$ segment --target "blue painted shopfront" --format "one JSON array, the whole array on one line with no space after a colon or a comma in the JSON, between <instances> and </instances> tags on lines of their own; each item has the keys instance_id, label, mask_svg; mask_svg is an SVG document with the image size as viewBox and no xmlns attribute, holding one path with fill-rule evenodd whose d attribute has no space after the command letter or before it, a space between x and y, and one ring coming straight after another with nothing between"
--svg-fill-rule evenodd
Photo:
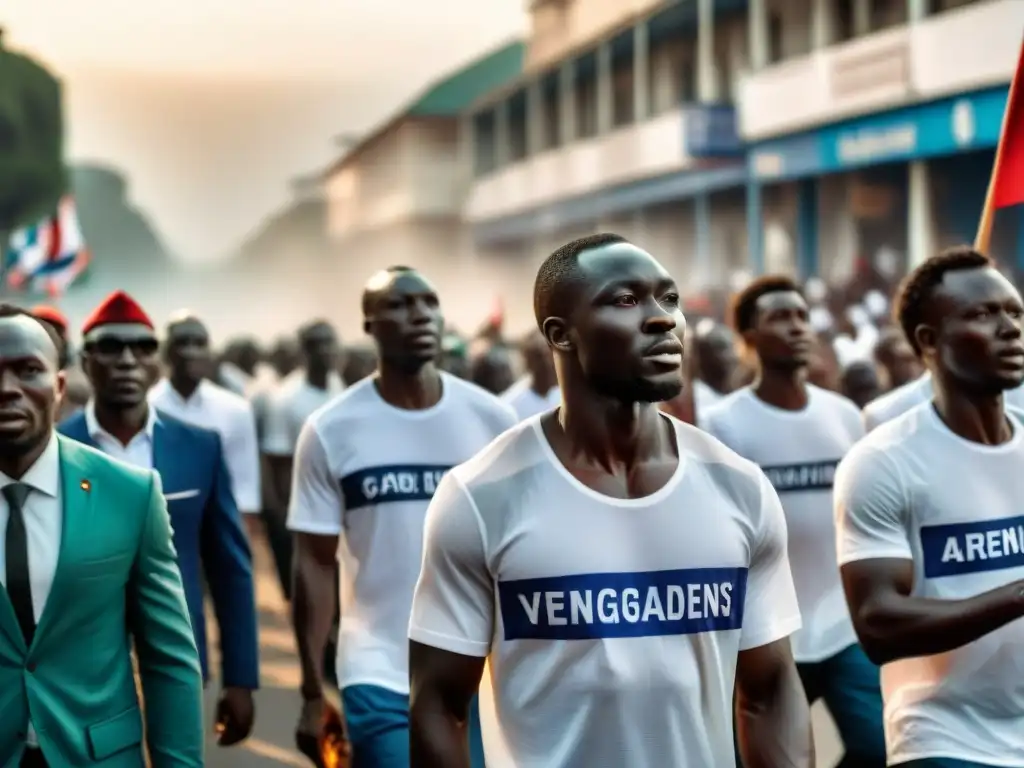
<instances>
[{"instance_id":1,"label":"blue painted shopfront","mask_svg":"<svg viewBox=\"0 0 1024 768\"><path fill-rule=\"evenodd\" d=\"M922 159L942 159L931 165L934 174L955 188L935 211L946 229L965 241L972 240L982 206L994 149L998 139L1009 88L1002 86L860 117L811 131L753 145L748 150L748 221L752 270L763 271L764 257L760 233L763 219L761 186L780 182L799 181L797 226L798 262L802 274L816 273L818 264L817 178L825 175L887 164L900 164ZM1024 209L1000 213L1000 220L1017 232L1013 246L1019 263L1024 267Z\"/></svg>"}]
</instances>

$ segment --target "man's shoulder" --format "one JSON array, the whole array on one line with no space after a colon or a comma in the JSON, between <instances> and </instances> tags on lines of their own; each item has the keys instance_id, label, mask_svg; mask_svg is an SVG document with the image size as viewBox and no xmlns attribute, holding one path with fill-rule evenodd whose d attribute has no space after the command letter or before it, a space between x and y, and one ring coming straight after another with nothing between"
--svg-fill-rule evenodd
<instances>
[{"instance_id":1,"label":"man's shoulder","mask_svg":"<svg viewBox=\"0 0 1024 768\"><path fill-rule=\"evenodd\" d=\"M701 414L701 420L706 424L713 422L729 421L733 415L750 407L753 403L749 387L742 387L724 395L719 395L718 399L706 406ZM695 386L694 391L695 396L697 391Z\"/></svg>"},{"instance_id":2,"label":"man's shoulder","mask_svg":"<svg viewBox=\"0 0 1024 768\"><path fill-rule=\"evenodd\" d=\"M540 423L542 414L519 422L495 438L472 457L453 468L451 472L472 497L475 488L492 485L497 479L507 483L533 467L550 459L544 447Z\"/></svg>"},{"instance_id":3,"label":"man's shoulder","mask_svg":"<svg viewBox=\"0 0 1024 768\"><path fill-rule=\"evenodd\" d=\"M511 425L518 422L518 418L514 409L504 396L495 395L475 384L450 374L442 372L442 378L445 387L451 388L451 395L477 413L506 421Z\"/></svg>"},{"instance_id":4,"label":"man's shoulder","mask_svg":"<svg viewBox=\"0 0 1024 768\"><path fill-rule=\"evenodd\" d=\"M197 447L202 447L209 450L220 448L220 437L215 430L186 422L157 408L157 418L160 426L170 437L179 442L187 442Z\"/></svg>"},{"instance_id":5,"label":"man's shoulder","mask_svg":"<svg viewBox=\"0 0 1024 768\"><path fill-rule=\"evenodd\" d=\"M318 407L305 420L312 428L321 433L326 430L330 430L342 423L355 418L374 418L381 411L380 398L376 395L372 377L368 377L334 395Z\"/></svg>"},{"instance_id":6,"label":"man's shoulder","mask_svg":"<svg viewBox=\"0 0 1024 768\"><path fill-rule=\"evenodd\" d=\"M859 421L860 419L860 411L855 403L843 394L812 385L808 385L808 389L812 392L814 397L820 405L832 412L838 413L845 417Z\"/></svg>"},{"instance_id":7,"label":"man's shoulder","mask_svg":"<svg viewBox=\"0 0 1024 768\"><path fill-rule=\"evenodd\" d=\"M216 408L235 414L252 414L252 405L245 397L233 391L214 382L208 380L203 382L203 394L208 397Z\"/></svg>"},{"instance_id":8,"label":"man's shoulder","mask_svg":"<svg viewBox=\"0 0 1024 768\"><path fill-rule=\"evenodd\" d=\"M864 413L867 417L879 422L887 420L901 414L920 401L930 399L926 396L922 397L925 389L930 389L930 378L922 377L902 385L878 397L867 404L864 408Z\"/></svg>"}]
</instances>

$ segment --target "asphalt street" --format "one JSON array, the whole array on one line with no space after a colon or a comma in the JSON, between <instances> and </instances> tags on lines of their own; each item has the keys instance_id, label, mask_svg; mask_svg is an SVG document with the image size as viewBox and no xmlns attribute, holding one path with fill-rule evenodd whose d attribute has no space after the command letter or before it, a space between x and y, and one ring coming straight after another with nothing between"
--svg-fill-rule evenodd
<instances>
[{"instance_id":1,"label":"asphalt street","mask_svg":"<svg viewBox=\"0 0 1024 768\"><path fill-rule=\"evenodd\" d=\"M208 743L206 764L210 768L277 768L284 766L311 768L311 764L293 748L293 731L300 704L298 689L300 681L293 636L286 608L270 564L270 556L265 548L257 546L257 608L259 613L261 640L261 689L256 696L257 718L253 736L241 745L225 749L217 746L212 736ZM813 711L818 762L818 768L831 768L839 758L839 747L834 729L826 711L819 704ZM214 682L208 687L206 712L211 720L218 688ZM208 626L215 628L217 622L211 621Z\"/></svg>"}]
</instances>

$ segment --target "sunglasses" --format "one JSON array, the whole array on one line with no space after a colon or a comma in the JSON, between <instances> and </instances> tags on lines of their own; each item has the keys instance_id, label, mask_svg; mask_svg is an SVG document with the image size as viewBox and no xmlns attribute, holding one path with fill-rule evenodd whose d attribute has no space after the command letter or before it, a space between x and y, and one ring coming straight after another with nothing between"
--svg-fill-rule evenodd
<instances>
[{"instance_id":1,"label":"sunglasses","mask_svg":"<svg viewBox=\"0 0 1024 768\"><path fill-rule=\"evenodd\" d=\"M120 358L128 348L136 359L147 358L156 354L159 348L159 342L154 338L144 338L128 340L111 337L105 337L87 344L85 348L88 352L104 358Z\"/></svg>"}]
</instances>

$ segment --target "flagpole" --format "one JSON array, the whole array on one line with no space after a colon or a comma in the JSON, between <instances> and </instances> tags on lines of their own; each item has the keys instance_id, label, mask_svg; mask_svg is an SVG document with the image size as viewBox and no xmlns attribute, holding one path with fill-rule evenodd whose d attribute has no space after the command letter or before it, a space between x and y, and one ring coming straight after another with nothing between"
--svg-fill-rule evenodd
<instances>
[{"instance_id":1,"label":"flagpole","mask_svg":"<svg viewBox=\"0 0 1024 768\"><path fill-rule=\"evenodd\" d=\"M984 204L980 218L974 245L975 250L987 255L990 247L991 233L995 215L994 197L1000 168L1004 145L1004 141L1019 84L1019 77L1024 59L1024 45L1022 45L1018 63L1011 81L1005 106L993 164Z\"/></svg>"}]
</instances>

